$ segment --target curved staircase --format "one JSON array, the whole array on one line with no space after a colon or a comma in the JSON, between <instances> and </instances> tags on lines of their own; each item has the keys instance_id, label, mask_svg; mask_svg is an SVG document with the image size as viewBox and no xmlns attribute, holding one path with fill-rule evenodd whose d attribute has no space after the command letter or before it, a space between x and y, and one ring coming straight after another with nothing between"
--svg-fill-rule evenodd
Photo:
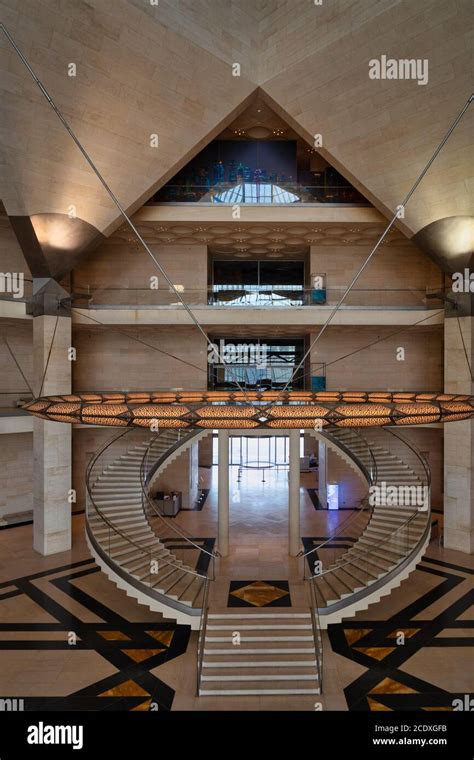
<instances>
[{"instance_id":1,"label":"curved staircase","mask_svg":"<svg viewBox=\"0 0 474 760\"><path fill-rule=\"evenodd\" d=\"M370 429L364 433L359 433L354 441L354 430L336 428L323 435L333 447L341 447L361 462L365 471L369 488L369 498L361 510L365 523L361 532L357 530L355 542L325 567L324 551L338 536L342 536L360 523L360 513L346 520L331 537L303 555L311 571L309 579L314 585L320 626L325 629L329 623L337 623L376 602L407 578L423 556L429 541L431 528L430 499L430 472L421 454L399 434L387 429ZM375 467L367 468L368 450Z\"/></svg>"},{"instance_id":2,"label":"curved staircase","mask_svg":"<svg viewBox=\"0 0 474 760\"><path fill-rule=\"evenodd\" d=\"M106 575L132 598L165 616L200 631L198 650L198 691L200 695L233 694L318 694L322 688L322 629L371 605L401 583L420 561L430 538L430 472L420 453L397 432L386 429L368 429L362 432L335 427L320 434L367 482L368 497L362 501L360 509L347 518L330 537L303 555L310 596L309 609L299 611L302 620L292 620L276 610L250 613L209 609L209 590L218 553L204 548L174 520L163 517L148 494L151 485L171 462L209 430L183 431L169 429L153 436L146 430L126 428L114 436L91 461L87 471L86 537L92 554ZM415 506L386 499L390 485L400 489L420 486L426 489L424 504ZM347 538L349 532L351 541L345 550L327 551L335 539ZM230 646L230 629L242 629L241 647Z\"/></svg>"},{"instance_id":3,"label":"curved staircase","mask_svg":"<svg viewBox=\"0 0 474 760\"><path fill-rule=\"evenodd\" d=\"M195 433L180 435L178 431L167 430L155 436L139 431L126 430L117 436L92 460L87 473L87 510L86 533L89 548L101 568L114 583L137 601L166 616L198 629L205 584L209 577L208 573L200 572L179 556L179 550L167 548L180 542L191 543L190 537L160 514L148 496L148 484L175 458L200 437ZM154 457L153 465L145 476L144 469L150 449ZM216 556L194 543L194 552L208 554L211 561Z\"/></svg>"}]
</instances>

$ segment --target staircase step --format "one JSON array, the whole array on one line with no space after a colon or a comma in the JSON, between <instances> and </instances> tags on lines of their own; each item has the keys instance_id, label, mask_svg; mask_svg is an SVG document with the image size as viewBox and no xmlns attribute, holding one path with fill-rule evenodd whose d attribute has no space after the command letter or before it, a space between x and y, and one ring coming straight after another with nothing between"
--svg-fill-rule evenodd
<instances>
[{"instance_id":1,"label":"staircase step","mask_svg":"<svg viewBox=\"0 0 474 760\"><path fill-rule=\"evenodd\" d=\"M371 537L365 538L365 533L364 536L357 542L359 545L367 547L367 550L370 555L380 556L389 558L392 557L396 560L400 557L405 555L406 553L405 549L397 548L393 540L388 540L381 543L370 538Z\"/></svg>"},{"instance_id":2,"label":"staircase step","mask_svg":"<svg viewBox=\"0 0 474 760\"><path fill-rule=\"evenodd\" d=\"M320 606L322 600L327 604L329 604L338 601L340 598L338 594L332 586L328 581L326 575L316 576L315 582L316 584L317 598L317 602Z\"/></svg>"},{"instance_id":3,"label":"staircase step","mask_svg":"<svg viewBox=\"0 0 474 760\"><path fill-rule=\"evenodd\" d=\"M277 688L265 689L255 685L255 688L239 689L225 689L199 688L199 696L266 696L289 695L299 695L320 694L320 688Z\"/></svg>"},{"instance_id":4,"label":"staircase step","mask_svg":"<svg viewBox=\"0 0 474 760\"><path fill-rule=\"evenodd\" d=\"M98 506L106 506L110 505L125 506L134 506L141 505L142 501L141 494L129 496L125 495L118 495L117 493L105 494L93 492L93 499Z\"/></svg>"},{"instance_id":5,"label":"staircase step","mask_svg":"<svg viewBox=\"0 0 474 760\"><path fill-rule=\"evenodd\" d=\"M143 511L137 512L136 514L126 515L122 515L110 514L110 512L105 512L101 510L103 515L114 525L116 525L122 530L125 528L131 528L137 525L141 525L142 526L147 524Z\"/></svg>"},{"instance_id":6,"label":"staircase step","mask_svg":"<svg viewBox=\"0 0 474 760\"><path fill-rule=\"evenodd\" d=\"M174 593L181 602L182 598L188 588L189 588L196 578L195 572L187 572L183 577L172 589L171 588L173 595Z\"/></svg>"},{"instance_id":7,"label":"staircase step","mask_svg":"<svg viewBox=\"0 0 474 760\"><path fill-rule=\"evenodd\" d=\"M224 660L210 661L206 658L203 659L203 669L209 669L216 670L220 669L227 670L236 668L243 669L247 669L251 671L256 668L261 669L265 672L265 668L276 667L291 668L314 669L317 665L316 659L310 660L275 660L263 661L259 659L255 661L246 660L228 661Z\"/></svg>"},{"instance_id":8,"label":"staircase step","mask_svg":"<svg viewBox=\"0 0 474 760\"><path fill-rule=\"evenodd\" d=\"M279 623L272 623L268 625L264 625L257 623L247 625L238 622L239 631L257 630L261 631L290 630L310 630L313 626L310 624L292 624L285 622ZM214 631L223 631L228 630L233 631L236 627L235 625L209 624L208 622L207 630Z\"/></svg>"},{"instance_id":9,"label":"staircase step","mask_svg":"<svg viewBox=\"0 0 474 760\"><path fill-rule=\"evenodd\" d=\"M337 567L332 570L332 575L338 578L342 582L350 589L351 593L355 593L365 587L368 583L362 583L351 575L346 572L345 568L337 568Z\"/></svg>"},{"instance_id":10,"label":"staircase step","mask_svg":"<svg viewBox=\"0 0 474 760\"><path fill-rule=\"evenodd\" d=\"M247 648L240 646L235 646L231 648L210 648L206 646L204 650L205 657L214 656L223 656L243 655L247 656L252 655L258 655L260 658L264 656L274 656L275 654L296 655L314 655L314 647L283 647Z\"/></svg>"},{"instance_id":11,"label":"staircase step","mask_svg":"<svg viewBox=\"0 0 474 760\"><path fill-rule=\"evenodd\" d=\"M137 556L122 563L122 567L131 573L137 576L142 570L148 572L150 568L150 558L145 556L137 551ZM153 558L159 562L161 557L163 559L174 556L169 551L162 546L162 548L154 550L153 554Z\"/></svg>"},{"instance_id":12,"label":"staircase step","mask_svg":"<svg viewBox=\"0 0 474 760\"><path fill-rule=\"evenodd\" d=\"M120 529L120 533L106 527L96 531L94 533L99 539L103 537L109 537L109 530L110 532L110 546L115 547L125 542L128 542L127 539L135 541L143 536L148 536L157 538L146 522L142 521L139 528L134 528L129 530L124 528Z\"/></svg>"},{"instance_id":13,"label":"staircase step","mask_svg":"<svg viewBox=\"0 0 474 760\"><path fill-rule=\"evenodd\" d=\"M174 599L178 599L178 596L174 592L173 586L174 588L188 573L180 569L174 568L174 572L163 579L158 578L156 583L151 584L153 588L159 592L167 595Z\"/></svg>"},{"instance_id":14,"label":"staircase step","mask_svg":"<svg viewBox=\"0 0 474 760\"><path fill-rule=\"evenodd\" d=\"M132 553L142 551L145 556L148 552L151 559L154 559L153 548L155 546L160 546L159 542L156 538L152 538L148 541L140 541L138 548L132 544L124 544L122 548L112 551L110 555L114 561L120 560L120 565Z\"/></svg>"},{"instance_id":15,"label":"staircase step","mask_svg":"<svg viewBox=\"0 0 474 760\"><path fill-rule=\"evenodd\" d=\"M196 605L197 599L204 585L204 579L201 577L195 577L191 583L181 595L179 600L184 603L189 604L192 606Z\"/></svg>"},{"instance_id":16,"label":"staircase step","mask_svg":"<svg viewBox=\"0 0 474 760\"><path fill-rule=\"evenodd\" d=\"M241 643L244 642L264 642L268 644L268 642L304 642L313 641L313 635L306 636L304 635L273 636L269 637L259 636L253 636L245 635L240 638ZM206 636L206 645L208 642L219 643L223 643L231 640L231 636Z\"/></svg>"},{"instance_id":17,"label":"staircase step","mask_svg":"<svg viewBox=\"0 0 474 760\"><path fill-rule=\"evenodd\" d=\"M378 577L373 568L371 570L366 568L362 569L357 563L357 561L351 561L348 563L346 558L341 564L345 572L355 578L355 580L366 586L375 581Z\"/></svg>"},{"instance_id":18,"label":"staircase step","mask_svg":"<svg viewBox=\"0 0 474 760\"><path fill-rule=\"evenodd\" d=\"M353 549L349 550L346 556L346 559L351 559L353 558L357 560L357 566L363 569L367 565L369 570L374 567L377 572L379 577L389 571L393 565L392 561L380 559L371 555L370 559L367 558L367 553L361 552L362 547L355 550Z\"/></svg>"},{"instance_id":19,"label":"staircase step","mask_svg":"<svg viewBox=\"0 0 474 760\"><path fill-rule=\"evenodd\" d=\"M133 572L133 576L145 584L155 588L160 584L164 582L173 574L177 571L176 563L170 564L163 562L161 567L159 557L158 560L158 573L150 575L149 568L143 568L139 571Z\"/></svg>"},{"instance_id":20,"label":"staircase step","mask_svg":"<svg viewBox=\"0 0 474 760\"><path fill-rule=\"evenodd\" d=\"M267 613L259 613L251 612L247 613L235 611L237 612L215 613L209 613L208 618L209 620L214 619L226 619L230 618L249 619L269 619L273 618L284 619L288 619L292 620L296 618L303 619L310 619L311 617L310 613L271 613L270 611Z\"/></svg>"},{"instance_id":21,"label":"staircase step","mask_svg":"<svg viewBox=\"0 0 474 760\"><path fill-rule=\"evenodd\" d=\"M283 674L279 673L274 675L260 674L242 674L220 675L219 674L205 675L201 676L202 681L222 682L251 681L255 681L258 677L258 681L317 681L316 674Z\"/></svg>"}]
</instances>

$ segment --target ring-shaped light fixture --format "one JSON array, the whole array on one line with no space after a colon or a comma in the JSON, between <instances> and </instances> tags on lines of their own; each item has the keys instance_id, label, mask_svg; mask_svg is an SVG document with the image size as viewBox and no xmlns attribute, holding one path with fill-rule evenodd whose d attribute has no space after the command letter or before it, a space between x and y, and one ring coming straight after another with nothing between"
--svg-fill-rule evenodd
<instances>
[{"instance_id":1,"label":"ring-shaped light fixture","mask_svg":"<svg viewBox=\"0 0 474 760\"><path fill-rule=\"evenodd\" d=\"M128 426L173 428L249 429L253 428L284 429L293 428L310 429L332 425L342 427L400 426L464 420L474 416L474 397L462 394L401 392L273 391L220 391L139 392L85 393L41 397L25 404L22 408L37 417L51 421L108 426Z\"/></svg>"}]
</instances>

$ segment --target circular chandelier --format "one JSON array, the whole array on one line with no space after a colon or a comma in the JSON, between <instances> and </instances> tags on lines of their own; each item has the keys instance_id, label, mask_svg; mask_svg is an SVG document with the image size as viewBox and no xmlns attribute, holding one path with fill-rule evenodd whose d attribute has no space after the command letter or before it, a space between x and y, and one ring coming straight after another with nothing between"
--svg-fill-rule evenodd
<instances>
[{"instance_id":1,"label":"circular chandelier","mask_svg":"<svg viewBox=\"0 0 474 760\"><path fill-rule=\"evenodd\" d=\"M327 391L316 392L302 391L220 391L142 392L127 392L96 393L92 392L41 397L27 403L23 407L27 412L45 420L89 425L173 428L250 429L258 428L277 429L297 428L314 429L331 425L341 427L403 426L464 420L474 417L474 396L444 393Z\"/></svg>"}]
</instances>

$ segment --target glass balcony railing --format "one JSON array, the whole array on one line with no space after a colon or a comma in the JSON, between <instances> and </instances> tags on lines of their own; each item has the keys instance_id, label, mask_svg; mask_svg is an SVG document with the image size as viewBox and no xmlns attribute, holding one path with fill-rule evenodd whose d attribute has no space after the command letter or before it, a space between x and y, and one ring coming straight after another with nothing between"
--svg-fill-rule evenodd
<instances>
[{"instance_id":1,"label":"glass balcony railing","mask_svg":"<svg viewBox=\"0 0 474 760\"><path fill-rule=\"evenodd\" d=\"M288 205L296 203L357 204L370 205L366 199L354 188L350 185L308 185L297 183L262 181L258 182L242 181L240 182L224 182L213 185L207 184L167 184L154 195L147 205L166 203L250 204L281 204Z\"/></svg>"},{"instance_id":2,"label":"glass balcony railing","mask_svg":"<svg viewBox=\"0 0 474 760\"><path fill-rule=\"evenodd\" d=\"M179 288L183 301L193 307L212 306L216 308L270 308L331 307L336 304L346 290L343 286L318 289L294 285L249 285L223 284L200 289ZM135 289L90 287L74 288L73 303L74 308L92 309L121 308L183 308L175 293L168 288L155 290L149 288ZM443 303L437 292L435 297L424 288L385 289L375 288L353 288L345 300L341 308L370 309L439 309L443 307Z\"/></svg>"}]
</instances>

